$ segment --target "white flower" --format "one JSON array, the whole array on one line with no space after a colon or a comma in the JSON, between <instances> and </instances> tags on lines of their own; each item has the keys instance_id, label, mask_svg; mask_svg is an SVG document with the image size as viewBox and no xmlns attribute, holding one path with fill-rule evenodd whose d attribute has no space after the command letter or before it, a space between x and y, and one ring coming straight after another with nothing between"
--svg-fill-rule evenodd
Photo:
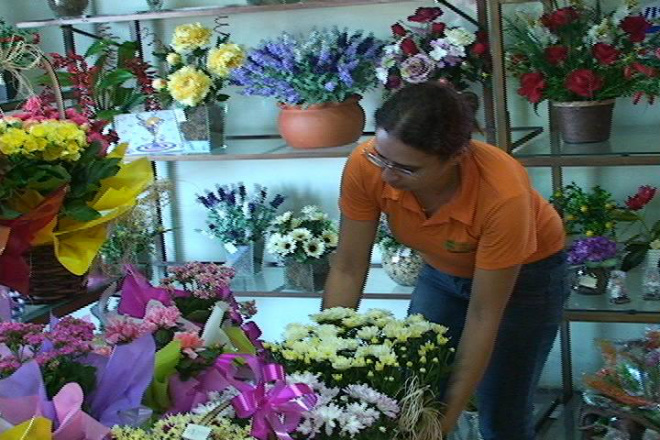
<instances>
[{"instance_id":1,"label":"white flower","mask_svg":"<svg viewBox=\"0 0 660 440\"><path fill-rule=\"evenodd\" d=\"M380 334L380 330L378 327L374 326L367 326L369 327L364 327L360 329L357 333L357 336L362 339L367 340L371 340L371 339L376 337Z\"/></svg>"},{"instance_id":2,"label":"white flower","mask_svg":"<svg viewBox=\"0 0 660 440\"><path fill-rule=\"evenodd\" d=\"M476 38L474 34L469 32L464 29L460 28L456 28L454 29L449 29L445 31L445 37L451 44L464 47L468 46L476 41Z\"/></svg>"},{"instance_id":3,"label":"white flower","mask_svg":"<svg viewBox=\"0 0 660 440\"><path fill-rule=\"evenodd\" d=\"M387 55L396 55L401 53L400 42L396 42L398 43L391 44L384 47L384 54Z\"/></svg>"},{"instance_id":4,"label":"white flower","mask_svg":"<svg viewBox=\"0 0 660 440\"><path fill-rule=\"evenodd\" d=\"M386 68L382 67L378 67L374 70L376 70L376 75L379 81L386 84L389 76L389 70Z\"/></svg>"},{"instance_id":5,"label":"white flower","mask_svg":"<svg viewBox=\"0 0 660 440\"><path fill-rule=\"evenodd\" d=\"M336 247L338 243L338 235L335 231L327 229L322 232L321 237L323 241L327 247Z\"/></svg>"},{"instance_id":6,"label":"white flower","mask_svg":"<svg viewBox=\"0 0 660 440\"><path fill-rule=\"evenodd\" d=\"M152 81L152 87L157 90L162 90L166 88L167 88L167 81L164 79L160 78L157 78Z\"/></svg>"},{"instance_id":7,"label":"white flower","mask_svg":"<svg viewBox=\"0 0 660 440\"><path fill-rule=\"evenodd\" d=\"M273 220L273 224L275 225L279 225L283 224L287 222L291 219L292 215L292 211L288 211L278 216Z\"/></svg>"},{"instance_id":8,"label":"white flower","mask_svg":"<svg viewBox=\"0 0 660 440\"><path fill-rule=\"evenodd\" d=\"M344 371L350 369L352 365L352 360L344 356L337 356L332 362L332 368L338 371Z\"/></svg>"},{"instance_id":9,"label":"white flower","mask_svg":"<svg viewBox=\"0 0 660 440\"><path fill-rule=\"evenodd\" d=\"M284 337L287 341L292 341L299 340L303 339L309 335L309 328L304 325L295 323L291 323L286 326L285 330Z\"/></svg>"},{"instance_id":10,"label":"white flower","mask_svg":"<svg viewBox=\"0 0 660 440\"><path fill-rule=\"evenodd\" d=\"M339 321L347 317L352 316L356 314L355 310L349 308L339 307L335 307L333 308L327 309L317 314L311 315L311 319L318 323L330 322L335 321Z\"/></svg>"},{"instance_id":11,"label":"white flower","mask_svg":"<svg viewBox=\"0 0 660 440\"><path fill-rule=\"evenodd\" d=\"M294 240L301 241L305 241L312 238L312 234L310 230L306 228L297 228L293 230L287 235L290 237Z\"/></svg>"},{"instance_id":12,"label":"white flower","mask_svg":"<svg viewBox=\"0 0 660 440\"><path fill-rule=\"evenodd\" d=\"M624 19L629 15L632 13L627 5L623 5L618 8L614 13L612 17L613 22L618 26L621 22Z\"/></svg>"},{"instance_id":13,"label":"white flower","mask_svg":"<svg viewBox=\"0 0 660 440\"><path fill-rule=\"evenodd\" d=\"M305 216L309 217L319 212L320 212L320 208L318 206L312 205L306 205L308 206L304 206L301 210L301 213Z\"/></svg>"},{"instance_id":14,"label":"white flower","mask_svg":"<svg viewBox=\"0 0 660 440\"><path fill-rule=\"evenodd\" d=\"M434 46L433 50L429 52L429 56L435 61L439 61L445 58L449 53L447 49L446 49L444 45L440 44L433 45L433 43L431 44Z\"/></svg>"},{"instance_id":15,"label":"white flower","mask_svg":"<svg viewBox=\"0 0 660 440\"><path fill-rule=\"evenodd\" d=\"M314 329L314 333L323 339L326 338L336 337L339 334L340 328L334 325L330 324L323 324L318 326Z\"/></svg>"},{"instance_id":16,"label":"white flower","mask_svg":"<svg viewBox=\"0 0 660 440\"><path fill-rule=\"evenodd\" d=\"M292 218L291 221L291 227L293 228L297 228L302 224L303 220L300 218Z\"/></svg>"},{"instance_id":17,"label":"white flower","mask_svg":"<svg viewBox=\"0 0 660 440\"><path fill-rule=\"evenodd\" d=\"M367 318L373 321L385 318L393 318L393 314L391 311L384 309L369 309L365 315Z\"/></svg>"},{"instance_id":18,"label":"white flower","mask_svg":"<svg viewBox=\"0 0 660 440\"><path fill-rule=\"evenodd\" d=\"M324 253L326 249L324 241L320 239L316 238L311 238L303 243L303 248L307 256L314 258L320 258Z\"/></svg>"},{"instance_id":19,"label":"white flower","mask_svg":"<svg viewBox=\"0 0 660 440\"><path fill-rule=\"evenodd\" d=\"M325 426L325 431L328 436L332 435L332 431L336 426L336 422L342 414L342 410L334 403L324 407L318 408L314 411L316 417L322 421Z\"/></svg>"},{"instance_id":20,"label":"white flower","mask_svg":"<svg viewBox=\"0 0 660 440\"><path fill-rule=\"evenodd\" d=\"M275 233L270 236L266 245L267 252L272 254L276 254L284 256L290 254L295 251L296 247L296 242L289 236L284 236L278 233Z\"/></svg>"}]
</instances>

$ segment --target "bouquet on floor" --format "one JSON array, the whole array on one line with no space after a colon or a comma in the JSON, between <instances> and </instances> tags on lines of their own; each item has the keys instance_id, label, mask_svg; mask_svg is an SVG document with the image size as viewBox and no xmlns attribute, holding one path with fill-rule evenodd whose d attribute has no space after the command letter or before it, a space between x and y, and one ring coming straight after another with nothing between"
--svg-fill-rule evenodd
<instances>
[{"instance_id":1,"label":"bouquet on floor","mask_svg":"<svg viewBox=\"0 0 660 440\"><path fill-rule=\"evenodd\" d=\"M128 163L121 161L127 145L123 144L109 152L108 148L117 139L104 132L105 122L91 120L74 109L67 109L64 120L48 101L33 97L24 105L22 113L0 119L0 169L3 173L0 188L0 227L12 229L4 253L0 253L0 283L27 294L30 271L22 256L33 246L52 246L59 261L69 272L78 275L86 273L107 235L108 224L129 210L135 203L137 197L152 180L152 172L148 161L143 159Z\"/></svg>"},{"instance_id":2,"label":"bouquet on floor","mask_svg":"<svg viewBox=\"0 0 660 440\"><path fill-rule=\"evenodd\" d=\"M376 309L360 314L351 309L333 308L312 316L314 325L295 324L288 325L282 342L266 345L274 359L286 368L292 381L305 383L317 393L319 398L317 405L313 410L303 413L303 421L292 436L296 439L336 439L345 438L364 440L407 438L414 433L418 439L438 439L440 434L440 404L435 397L435 386L449 375L449 361L453 350L449 346L445 327L430 323L419 315L414 315L402 320L395 319L390 312Z\"/></svg>"},{"instance_id":3,"label":"bouquet on floor","mask_svg":"<svg viewBox=\"0 0 660 440\"><path fill-rule=\"evenodd\" d=\"M472 83L485 81L488 77L489 50L487 33L479 31L469 31L461 27L450 27L439 19L443 14L442 9L437 7L419 7L415 13L407 18L408 23L396 22L391 28L395 41L385 47L376 71L378 78L388 90L396 90L408 84L414 84L429 81L442 81L450 83L458 90L464 90Z\"/></svg>"},{"instance_id":4,"label":"bouquet on floor","mask_svg":"<svg viewBox=\"0 0 660 440\"><path fill-rule=\"evenodd\" d=\"M294 217L293 212L288 211L274 219L271 224L272 233L267 242L267 251L284 260L294 260L299 263L307 263L327 257L334 251L338 243L338 233L334 222L329 219L327 214L322 212L319 207L310 205L302 208L300 216Z\"/></svg>"},{"instance_id":5,"label":"bouquet on floor","mask_svg":"<svg viewBox=\"0 0 660 440\"><path fill-rule=\"evenodd\" d=\"M0 346L2 350L0 362L0 409L4 430L0 438L40 438L102 440L113 425L130 423L131 414L141 409L141 400L153 376L154 354L154 344L150 338L139 338L123 346L107 351L99 350L95 340L93 324L67 317L60 320L52 319L49 326L24 323L0 323Z\"/></svg>"},{"instance_id":6,"label":"bouquet on floor","mask_svg":"<svg viewBox=\"0 0 660 440\"><path fill-rule=\"evenodd\" d=\"M649 330L642 339L624 342L599 341L604 361L604 367L595 374L586 376L585 383L588 387L583 398L595 415L604 418L616 418L629 421L660 433L660 330Z\"/></svg>"},{"instance_id":7,"label":"bouquet on floor","mask_svg":"<svg viewBox=\"0 0 660 440\"><path fill-rule=\"evenodd\" d=\"M151 335L157 348L153 381L145 396L145 404L159 413L186 413L195 405L205 402L208 392L217 390L226 385L213 367L216 360L222 353L239 353L256 354L261 351L259 337L261 333L254 322L248 321L256 312L253 303L238 303L231 292L229 285L234 274L234 269L214 264L190 263L183 266L170 269L170 276L162 280L160 287L154 287L139 273L130 267L122 288L122 296L117 315L106 315L105 340L112 346L128 343L145 335Z\"/></svg>"}]
</instances>

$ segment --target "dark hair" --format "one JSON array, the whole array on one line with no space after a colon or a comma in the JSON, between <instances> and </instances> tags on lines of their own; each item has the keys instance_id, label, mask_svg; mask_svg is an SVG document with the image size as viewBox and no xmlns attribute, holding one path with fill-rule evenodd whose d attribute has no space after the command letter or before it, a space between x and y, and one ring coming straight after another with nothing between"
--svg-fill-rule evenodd
<instances>
[{"instance_id":1,"label":"dark hair","mask_svg":"<svg viewBox=\"0 0 660 440\"><path fill-rule=\"evenodd\" d=\"M475 113L478 102L475 97L459 93L449 86L433 82L409 85L394 93L375 113L376 127L384 130L407 145L430 154L448 158L460 152L468 145L474 131L477 127Z\"/></svg>"}]
</instances>

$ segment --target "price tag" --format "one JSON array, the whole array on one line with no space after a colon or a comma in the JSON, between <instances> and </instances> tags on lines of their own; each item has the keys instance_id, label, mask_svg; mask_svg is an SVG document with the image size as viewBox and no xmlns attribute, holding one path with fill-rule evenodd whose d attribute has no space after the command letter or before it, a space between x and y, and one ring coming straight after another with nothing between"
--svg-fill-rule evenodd
<instances>
[{"instance_id":1,"label":"price tag","mask_svg":"<svg viewBox=\"0 0 660 440\"><path fill-rule=\"evenodd\" d=\"M208 440L212 432L212 429L208 427L194 424L189 424L186 428L182 435L182 438L188 440Z\"/></svg>"},{"instance_id":2,"label":"price tag","mask_svg":"<svg viewBox=\"0 0 660 440\"><path fill-rule=\"evenodd\" d=\"M233 254L237 252L238 250L236 246L232 243L225 243L224 246L228 253Z\"/></svg>"}]
</instances>

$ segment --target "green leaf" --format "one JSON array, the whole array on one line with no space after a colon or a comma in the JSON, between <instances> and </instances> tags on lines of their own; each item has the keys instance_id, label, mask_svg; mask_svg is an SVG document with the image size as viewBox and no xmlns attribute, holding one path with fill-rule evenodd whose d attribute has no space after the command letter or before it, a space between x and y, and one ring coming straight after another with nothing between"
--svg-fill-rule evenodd
<instances>
[{"instance_id":1,"label":"green leaf","mask_svg":"<svg viewBox=\"0 0 660 440\"><path fill-rule=\"evenodd\" d=\"M615 210L612 214L613 218L617 221L622 222L633 222L639 220L639 216L635 213L631 211L625 210Z\"/></svg>"},{"instance_id":2,"label":"green leaf","mask_svg":"<svg viewBox=\"0 0 660 440\"><path fill-rule=\"evenodd\" d=\"M195 310L186 315L185 318L190 321L198 323L202 323L207 321L210 316L211 312L208 310Z\"/></svg>"},{"instance_id":3,"label":"green leaf","mask_svg":"<svg viewBox=\"0 0 660 440\"><path fill-rule=\"evenodd\" d=\"M86 58L102 54L103 52L107 51L112 44L112 40L102 39L100 40L96 40L88 49L85 54L85 58Z\"/></svg>"},{"instance_id":4,"label":"green leaf","mask_svg":"<svg viewBox=\"0 0 660 440\"><path fill-rule=\"evenodd\" d=\"M113 109L109 109L107 110L103 110L97 113L96 114L96 118L101 120L108 121L112 121L115 116L123 113L122 111Z\"/></svg>"},{"instance_id":5,"label":"green leaf","mask_svg":"<svg viewBox=\"0 0 660 440\"><path fill-rule=\"evenodd\" d=\"M22 213L18 211L16 211L10 208L4 204L0 203L0 219L9 220L11 220L19 217Z\"/></svg>"},{"instance_id":6,"label":"green leaf","mask_svg":"<svg viewBox=\"0 0 660 440\"><path fill-rule=\"evenodd\" d=\"M117 69L107 74L99 83L99 88L106 88L116 86L134 78L134 76L132 72L126 69Z\"/></svg>"},{"instance_id":7,"label":"green leaf","mask_svg":"<svg viewBox=\"0 0 660 440\"><path fill-rule=\"evenodd\" d=\"M626 254L622 260L621 265L621 270L626 272L638 266L644 259L648 250L648 246L636 246Z\"/></svg>"},{"instance_id":8,"label":"green leaf","mask_svg":"<svg viewBox=\"0 0 660 440\"><path fill-rule=\"evenodd\" d=\"M138 50L138 46L137 42L133 41L128 41L121 44L118 49L118 66L121 67L125 66L126 62L132 59L136 58Z\"/></svg>"},{"instance_id":9,"label":"green leaf","mask_svg":"<svg viewBox=\"0 0 660 440\"><path fill-rule=\"evenodd\" d=\"M76 200L75 200L70 203L66 204L63 211L63 214L70 217L76 221L85 223L97 219L102 215L99 212L91 208L84 203Z\"/></svg>"}]
</instances>

